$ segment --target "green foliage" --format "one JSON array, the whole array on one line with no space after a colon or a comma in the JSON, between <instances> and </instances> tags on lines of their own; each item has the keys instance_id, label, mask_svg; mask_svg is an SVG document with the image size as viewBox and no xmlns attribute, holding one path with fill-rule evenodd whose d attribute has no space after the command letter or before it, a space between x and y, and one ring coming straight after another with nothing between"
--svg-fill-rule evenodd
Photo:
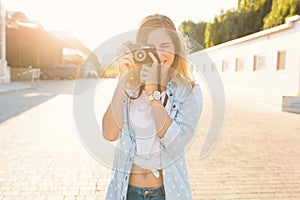
<instances>
[{"instance_id":1,"label":"green foliage","mask_svg":"<svg viewBox=\"0 0 300 200\"><path fill-rule=\"evenodd\" d=\"M239 9L235 10L227 10L226 12L222 11L219 16L216 16L213 22L205 32L205 42L206 40L205 46L206 48L234 39L256 32L262 30L263 24L263 19L266 14L270 11L271 7L271 0L261 0L259 3L258 0L249 1L245 0L243 6L239 6ZM256 3L252 5L251 2ZM260 7L256 6L260 4ZM241 3L242 1L238 2Z\"/></svg>"},{"instance_id":2,"label":"green foliage","mask_svg":"<svg viewBox=\"0 0 300 200\"><path fill-rule=\"evenodd\" d=\"M270 13L268 13L264 19L264 24L263 29L266 29L283 24L284 23L286 18L297 14L300 14L300 0L273 0L272 9Z\"/></svg>"},{"instance_id":3,"label":"green foliage","mask_svg":"<svg viewBox=\"0 0 300 200\"><path fill-rule=\"evenodd\" d=\"M205 43L204 42L204 38L205 40L204 34L206 27L206 22L203 22L201 21L197 23L192 22L194 21L189 20L189 21L183 21L179 27L179 31L182 35L186 37L187 43L188 48L190 52L194 52L203 49Z\"/></svg>"},{"instance_id":4,"label":"green foliage","mask_svg":"<svg viewBox=\"0 0 300 200\"><path fill-rule=\"evenodd\" d=\"M205 47L211 47L215 45L212 40L213 36L213 30L212 32L213 28L213 23L207 23L207 24L204 36L205 36Z\"/></svg>"},{"instance_id":5,"label":"green foliage","mask_svg":"<svg viewBox=\"0 0 300 200\"><path fill-rule=\"evenodd\" d=\"M111 63L109 66L102 68L101 72L102 70L101 77L104 78L115 78L119 76L119 71L117 66L116 63Z\"/></svg>"},{"instance_id":6,"label":"green foliage","mask_svg":"<svg viewBox=\"0 0 300 200\"><path fill-rule=\"evenodd\" d=\"M179 28L179 30L184 36L197 43L206 48L231 40L247 35L269 28L279 25L285 22L286 18L300 13L300 0L238 0L238 8L225 11L222 10L220 14L214 18L213 22L202 22L196 23L190 20L182 22ZM192 51L200 51L199 46L195 48L192 48Z\"/></svg>"},{"instance_id":7,"label":"green foliage","mask_svg":"<svg viewBox=\"0 0 300 200\"><path fill-rule=\"evenodd\" d=\"M267 0L239 0L238 3L238 10L245 11L256 11L260 9L262 7L263 7Z\"/></svg>"}]
</instances>

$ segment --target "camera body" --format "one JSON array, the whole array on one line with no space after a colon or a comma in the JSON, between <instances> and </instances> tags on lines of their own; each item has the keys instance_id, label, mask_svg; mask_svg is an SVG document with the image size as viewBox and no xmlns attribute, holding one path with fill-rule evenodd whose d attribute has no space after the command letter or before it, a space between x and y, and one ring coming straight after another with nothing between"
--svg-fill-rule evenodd
<instances>
[{"instance_id":1,"label":"camera body","mask_svg":"<svg viewBox=\"0 0 300 200\"><path fill-rule=\"evenodd\" d=\"M133 54L133 58L136 64L142 65L145 64L149 64L153 63L153 61L151 57L150 57L148 53L151 52L156 58L159 63L159 57L157 53L156 54L156 49L154 45L148 44L129 44L128 47L132 53Z\"/></svg>"},{"instance_id":2,"label":"camera body","mask_svg":"<svg viewBox=\"0 0 300 200\"><path fill-rule=\"evenodd\" d=\"M144 83L140 81L140 67L143 65L148 65L153 64L153 60L152 59L149 55L149 51L150 52L154 55L157 60L158 64L158 67L160 67L160 62L159 55L157 54L155 46L150 44L134 44L130 43L132 44L127 44L127 46L132 54L133 55L133 59L136 65L139 65L135 68L130 70L130 71L127 76L127 81L125 93L129 98L134 99L138 98L141 94L144 88ZM158 75L158 80L160 80L160 69Z\"/></svg>"}]
</instances>

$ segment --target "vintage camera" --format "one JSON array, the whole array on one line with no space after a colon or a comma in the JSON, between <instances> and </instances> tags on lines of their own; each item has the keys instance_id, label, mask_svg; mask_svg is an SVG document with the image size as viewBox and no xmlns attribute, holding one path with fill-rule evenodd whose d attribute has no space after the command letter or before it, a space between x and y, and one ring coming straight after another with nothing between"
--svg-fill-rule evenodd
<instances>
[{"instance_id":1,"label":"vintage camera","mask_svg":"<svg viewBox=\"0 0 300 200\"><path fill-rule=\"evenodd\" d=\"M152 58L150 57L148 53L150 52L154 55L157 60L157 61L160 65L160 60L155 48L155 46L150 44L128 44L127 46L132 53L134 62L139 66L133 69L131 69L127 76L127 80L126 89L125 91L127 96L132 99L134 99L138 98L141 94L145 84L140 81L140 66L143 65L152 64L153 62ZM160 76L160 72L159 75L157 76Z\"/></svg>"},{"instance_id":2,"label":"vintage camera","mask_svg":"<svg viewBox=\"0 0 300 200\"><path fill-rule=\"evenodd\" d=\"M153 63L153 61L149 55L147 54L150 52L155 56L159 64L159 57L157 53L156 52L155 46L150 44L129 44L128 47L131 52L132 52L134 61L137 63L135 64L140 64L140 65Z\"/></svg>"}]
</instances>

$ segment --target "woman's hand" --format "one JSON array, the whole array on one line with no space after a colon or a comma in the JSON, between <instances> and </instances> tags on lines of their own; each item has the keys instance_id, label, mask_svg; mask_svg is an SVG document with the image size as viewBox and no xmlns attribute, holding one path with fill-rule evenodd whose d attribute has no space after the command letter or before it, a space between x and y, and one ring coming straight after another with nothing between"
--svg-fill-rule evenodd
<instances>
[{"instance_id":1,"label":"woman's hand","mask_svg":"<svg viewBox=\"0 0 300 200\"><path fill-rule=\"evenodd\" d=\"M144 81L145 87L145 91L147 95L151 95L153 91L158 90L158 84L159 84L163 87L166 87L166 84L168 80L168 75L169 69L166 68L168 67L161 66L160 68L160 72L159 71L159 67L158 66L159 64L157 58L150 52L149 51L149 56L150 56L153 62L153 63L151 66L145 65L142 66L140 72L140 78L143 83ZM158 72L160 75L160 84L158 81Z\"/></svg>"},{"instance_id":2,"label":"woman's hand","mask_svg":"<svg viewBox=\"0 0 300 200\"><path fill-rule=\"evenodd\" d=\"M153 62L154 63L150 66L146 65L142 65L140 71L140 80L145 83L145 88L144 88L147 95L151 95L153 91L158 90L158 61L154 55L150 52L148 54L151 58Z\"/></svg>"},{"instance_id":3,"label":"woman's hand","mask_svg":"<svg viewBox=\"0 0 300 200\"><path fill-rule=\"evenodd\" d=\"M127 42L123 44L119 54L119 56L117 60L118 68L119 66L120 78L121 78L125 75L132 69L136 67L134 62L132 53L129 48L128 45L133 43L130 41Z\"/></svg>"}]
</instances>

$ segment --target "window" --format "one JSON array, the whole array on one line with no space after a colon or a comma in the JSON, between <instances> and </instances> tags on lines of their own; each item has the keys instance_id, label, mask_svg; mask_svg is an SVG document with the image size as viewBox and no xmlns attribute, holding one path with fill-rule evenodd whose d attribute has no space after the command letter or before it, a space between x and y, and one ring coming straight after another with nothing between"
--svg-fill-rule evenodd
<instances>
[{"instance_id":1,"label":"window","mask_svg":"<svg viewBox=\"0 0 300 200\"><path fill-rule=\"evenodd\" d=\"M244 64L244 60L241 58L236 58L235 63L235 71L244 71L245 69Z\"/></svg>"},{"instance_id":2,"label":"window","mask_svg":"<svg viewBox=\"0 0 300 200\"><path fill-rule=\"evenodd\" d=\"M285 70L286 60L286 51L284 50L282 51L278 51L277 54L277 70Z\"/></svg>"},{"instance_id":3,"label":"window","mask_svg":"<svg viewBox=\"0 0 300 200\"><path fill-rule=\"evenodd\" d=\"M226 60L222 60L222 72L228 71L229 70L229 66L227 61Z\"/></svg>"},{"instance_id":4,"label":"window","mask_svg":"<svg viewBox=\"0 0 300 200\"><path fill-rule=\"evenodd\" d=\"M262 54L256 54L258 55L254 55L254 63L253 70L256 71L263 71L266 67L266 57Z\"/></svg>"},{"instance_id":5,"label":"window","mask_svg":"<svg viewBox=\"0 0 300 200\"><path fill-rule=\"evenodd\" d=\"M212 72L212 69L209 64L203 64L203 72Z\"/></svg>"},{"instance_id":6,"label":"window","mask_svg":"<svg viewBox=\"0 0 300 200\"><path fill-rule=\"evenodd\" d=\"M214 62L212 62L211 65L211 71L213 72L217 71L216 66Z\"/></svg>"},{"instance_id":7,"label":"window","mask_svg":"<svg viewBox=\"0 0 300 200\"><path fill-rule=\"evenodd\" d=\"M207 64L203 64L203 72L206 72L207 69L205 68L207 68L206 65Z\"/></svg>"}]
</instances>

